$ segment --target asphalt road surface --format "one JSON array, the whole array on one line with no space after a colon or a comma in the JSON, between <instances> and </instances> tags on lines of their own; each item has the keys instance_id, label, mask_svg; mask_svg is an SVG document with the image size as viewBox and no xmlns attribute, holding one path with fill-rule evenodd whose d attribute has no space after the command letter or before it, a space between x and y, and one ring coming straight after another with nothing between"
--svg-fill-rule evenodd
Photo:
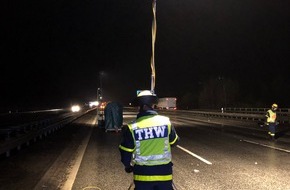
<instances>
[{"instance_id":1,"label":"asphalt road surface","mask_svg":"<svg viewBox=\"0 0 290 190\"><path fill-rule=\"evenodd\" d=\"M223 190L227 189L252 190L290 190L290 138L285 134L276 141L271 141L267 138L266 130L257 129L255 125L250 129L234 122L231 124L212 119L203 120L185 115L181 115L177 112L163 112L170 117L180 137L179 145L173 148L174 178L174 184L178 190ZM89 189L102 190L126 190L132 182L132 175L125 173L124 168L121 163L118 147L121 136L120 132L107 132L96 126L97 120L96 112L91 112L57 132L19 151L15 151L8 159L2 155L0 162L0 190L15 189L32 190L45 189L49 190L62 189L85 190ZM136 113L130 113L125 109L124 124L134 119Z\"/></svg>"}]
</instances>

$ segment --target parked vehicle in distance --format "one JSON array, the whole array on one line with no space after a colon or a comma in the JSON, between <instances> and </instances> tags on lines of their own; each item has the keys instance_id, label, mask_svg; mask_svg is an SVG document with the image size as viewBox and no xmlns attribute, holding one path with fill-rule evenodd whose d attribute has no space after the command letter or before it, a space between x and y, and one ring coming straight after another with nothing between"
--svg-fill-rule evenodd
<instances>
[{"instance_id":1,"label":"parked vehicle in distance","mask_svg":"<svg viewBox=\"0 0 290 190\"><path fill-rule=\"evenodd\" d=\"M165 97L163 98L159 98L158 100L157 109L171 109L176 110L176 99L177 101L176 97Z\"/></svg>"}]
</instances>

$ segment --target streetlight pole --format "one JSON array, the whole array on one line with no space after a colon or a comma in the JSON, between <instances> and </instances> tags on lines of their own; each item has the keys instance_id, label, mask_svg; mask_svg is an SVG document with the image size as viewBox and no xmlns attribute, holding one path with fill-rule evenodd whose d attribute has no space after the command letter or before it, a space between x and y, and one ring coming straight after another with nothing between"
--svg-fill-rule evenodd
<instances>
[{"instance_id":1,"label":"streetlight pole","mask_svg":"<svg viewBox=\"0 0 290 190\"><path fill-rule=\"evenodd\" d=\"M103 88L102 90L103 83L102 85L103 81L103 76L106 74L102 71L100 71L99 74L99 78L100 86L97 90L97 100L102 107L103 97ZM104 110L101 109L101 107L97 109L98 127L103 127L104 125Z\"/></svg>"},{"instance_id":2,"label":"streetlight pole","mask_svg":"<svg viewBox=\"0 0 290 190\"><path fill-rule=\"evenodd\" d=\"M104 74L104 73L105 72L101 71L100 70L99 75L100 88L98 88L97 93L97 99L99 102L102 101L103 96L102 92L103 94L103 86L102 88L103 84L102 85L103 81L102 82Z\"/></svg>"},{"instance_id":3,"label":"streetlight pole","mask_svg":"<svg viewBox=\"0 0 290 190\"><path fill-rule=\"evenodd\" d=\"M102 99L102 93L101 88L98 88L97 91L97 101L100 103Z\"/></svg>"},{"instance_id":4,"label":"streetlight pole","mask_svg":"<svg viewBox=\"0 0 290 190\"><path fill-rule=\"evenodd\" d=\"M155 48L156 32L157 27L156 18L156 0L153 0L152 5L153 16L152 29L152 48L151 65L151 92L153 92L154 93L156 77L155 68Z\"/></svg>"}]
</instances>

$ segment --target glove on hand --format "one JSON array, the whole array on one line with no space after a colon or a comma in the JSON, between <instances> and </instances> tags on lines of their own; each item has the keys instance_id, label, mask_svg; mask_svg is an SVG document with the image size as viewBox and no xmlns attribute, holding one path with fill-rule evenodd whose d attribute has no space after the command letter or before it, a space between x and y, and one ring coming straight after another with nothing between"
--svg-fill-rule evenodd
<instances>
[{"instance_id":1,"label":"glove on hand","mask_svg":"<svg viewBox=\"0 0 290 190\"><path fill-rule=\"evenodd\" d=\"M131 166L127 166L126 168L125 166L125 170L128 174L129 173L133 172L133 167Z\"/></svg>"}]
</instances>

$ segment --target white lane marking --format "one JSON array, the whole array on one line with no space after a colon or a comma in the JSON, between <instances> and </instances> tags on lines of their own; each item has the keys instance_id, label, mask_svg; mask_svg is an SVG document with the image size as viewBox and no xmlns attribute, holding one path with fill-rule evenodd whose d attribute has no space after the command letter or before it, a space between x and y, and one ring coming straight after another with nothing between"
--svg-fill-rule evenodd
<instances>
[{"instance_id":1,"label":"white lane marking","mask_svg":"<svg viewBox=\"0 0 290 190\"><path fill-rule=\"evenodd\" d=\"M205 159L201 157L186 149L178 145L177 144L177 148L178 148L191 155L200 160L209 165L212 165L212 163Z\"/></svg>"},{"instance_id":2,"label":"white lane marking","mask_svg":"<svg viewBox=\"0 0 290 190\"><path fill-rule=\"evenodd\" d=\"M135 118L137 116L135 115L123 115L123 118Z\"/></svg>"},{"instance_id":3,"label":"white lane marking","mask_svg":"<svg viewBox=\"0 0 290 190\"><path fill-rule=\"evenodd\" d=\"M172 120L172 124L174 124L174 126L183 125L184 123L185 122L173 121Z\"/></svg>"},{"instance_id":4,"label":"white lane marking","mask_svg":"<svg viewBox=\"0 0 290 190\"><path fill-rule=\"evenodd\" d=\"M259 143L252 141L246 140L242 140L242 141L252 144L254 144L262 146L273 149L285 152L290 153L290 150L280 148L268 145Z\"/></svg>"},{"instance_id":5,"label":"white lane marking","mask_svg":"<svg viewBox=\"0 0 290 190\"><path fill-rule=\"evenodd\" d=\"M84 188L81 190L92 189L101 190L101 188L94 186L89 186Z\"/></svg>"},{"instance_id":6,"label":"white lane marking","mask_svg":"<svg viewBox=\"0 0 290 190\"><path fill-rule=\"evenodd\" d=\"M91 136L93 129L93 127L92 126L89 132L89 133L86 138L79 147L77 151L78 153L76 160L71 170L71 172L68 177L68 178L65 183L61 189L64 190L71 190L73 185L76 178L76 176L80 167L84 154Z\"/></svg>"}]
</instances>

